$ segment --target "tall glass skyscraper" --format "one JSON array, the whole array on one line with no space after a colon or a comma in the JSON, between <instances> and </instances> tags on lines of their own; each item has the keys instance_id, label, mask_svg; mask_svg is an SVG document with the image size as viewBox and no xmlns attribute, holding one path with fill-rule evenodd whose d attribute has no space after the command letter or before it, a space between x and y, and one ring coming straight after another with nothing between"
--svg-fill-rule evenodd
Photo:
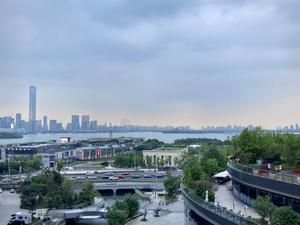
<instances>
[{"instance_id":1,"label":"tall glass skyscraper","mask_svg":"<svg viewBox=\"0 0 300 225\"><path fill-rule=\"evenodd\" d=\"M72 130L75 131L80 129L79 115L72 115L72 121L71 122Z\"/></svg>"},{"instance_id":2,"label":"tall glass skyscraper","mask_svg":"<svg viewBox=\"0 0 300 225\"><path fill-rule=\"evenodd\" d=\"M29 101L29 120L31 131L32 132L36 132L36 87L32 86L30 86Z\"/></svg>"}]
</instances>

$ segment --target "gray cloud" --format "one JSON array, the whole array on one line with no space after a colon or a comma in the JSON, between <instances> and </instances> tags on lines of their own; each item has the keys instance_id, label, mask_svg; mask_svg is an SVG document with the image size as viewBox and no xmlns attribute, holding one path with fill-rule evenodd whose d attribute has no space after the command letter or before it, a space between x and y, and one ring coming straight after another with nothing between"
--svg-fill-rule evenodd
<instances>
[{"instance_id":1,"label":"gray cloud","mask_svg":"<svg viewBox=\"0 0 300 225\"><path fill-rule=\"evenodd\" d=\"M70 113L90 113L99 120L111 120L117 122L125 117L134 122L144 123L175 124L185 123L197 127L207 124L220 124L228 122L243 123L261 123L267 126L298 121L294 112L297 108L294 103L300 94L295 91L300 80L299 74L300 18L298 14L299 4L297 0L278 1L240 0L223 1L193 0L188 1L174 0L154 1L128 0L80 1L7 1L0 2L0 82L6 84L0 92L3 114L13 111L27 112L27 89L30 84L36 84L38 88L39 115L46 114L67 121ZM278 116L272 115L279 103L285 105L286 110ZM65 107L64 112L60 112L59 107Z\"/></svg>"}]
</instances>

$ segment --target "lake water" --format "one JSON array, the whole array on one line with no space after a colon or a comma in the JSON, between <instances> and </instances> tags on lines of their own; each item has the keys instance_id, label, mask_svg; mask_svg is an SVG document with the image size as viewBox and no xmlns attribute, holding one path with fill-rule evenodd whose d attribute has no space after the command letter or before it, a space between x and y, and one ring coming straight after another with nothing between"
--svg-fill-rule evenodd
<instances>
[{"instance_id":1,"label":"lake water","mask_svg":"<svg viewBox=\"0 0 300 225\"><path fill-rule=\"evenodd\" d=\"M157 139L166 143L173 143L176 139L195 138L216 138L221 140L225 140L237 134L232 133L232 134L228 133L224 134L220 133L214 133L192 134L180 134L156 132L123 132L119 133L113 133L113 137L139 137L147 139ZM0 145L15 143L39 142L53 140L59 140L60 137L71 137L71 140L80 140L92 138L108 138L109 134L107 133L49 133L45 134L29 134L25 135L20 139L0 139Z\"/></svg>"}]
</instances>

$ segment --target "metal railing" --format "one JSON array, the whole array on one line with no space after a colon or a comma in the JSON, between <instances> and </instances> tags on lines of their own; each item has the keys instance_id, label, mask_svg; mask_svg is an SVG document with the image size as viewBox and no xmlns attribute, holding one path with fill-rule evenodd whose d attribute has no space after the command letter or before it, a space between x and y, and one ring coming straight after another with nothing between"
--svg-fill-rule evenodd
<instances>
[{"instance_id":1,"label":"metal railing","mask_svg":"<svg viewBox=\"0 0 300 225\"><path fill-rule=\"evenodd\" d=\"M283 182L285 183L289 183L293 184L300 185L300 176L294 175L295 174L290 174L286 172L280 172L272 170L266 170L258 168L248 166L237 163L231 160L228 161L228 166L241 171L252 175L270 179Z\"/></svg>"},{"instance_id":2,"label":"metal railing","mask_svg":"<svg viewBox=\"0 0 300 225\"><path fill-rule=\"evenodd\" d=\"M202 208L211 212L225 219L230 221L235 224L240 225L261 225L261 224L251 219L251 217L243 217L245 216L241 214L241 212L236 213L232 210L229 210L225 207L223 207L219 205L215 205L215 203L211 202L206 202L195 194L190 191L183 185L181 185L181 190L183 194L184 195L188 198L192 205L193 204L200 212Z\"/></svg>"}]
</instances>

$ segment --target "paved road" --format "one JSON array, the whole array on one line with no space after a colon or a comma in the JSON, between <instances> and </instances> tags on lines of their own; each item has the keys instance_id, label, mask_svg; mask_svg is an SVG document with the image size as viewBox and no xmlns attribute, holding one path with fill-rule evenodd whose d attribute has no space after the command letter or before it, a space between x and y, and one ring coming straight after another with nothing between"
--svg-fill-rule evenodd
<instances>
[{"instance_id":1,"label":"paved road","mask_svg":"<svg viewBox=\"0 0 300 225\"><path fill-rule=\"evenodd\" d=\"M118 181L158 181L162 182L166 177L166 173L162 174L151 171L129 171L123 172L115 171L111 171L105 173L95 174L91 176L83 174L81 175L71 174L65 175L66 179L69 180L89 180L95 182L103 182L110 181L109 177L113 176L117 178L114 181L120 180ZM182 176L182 172L174 171L170 173L174 176Z\"/></svg>"},{"instance_id":2,"label":"paved road","mask_svg":"<svg viewBox=\"0 0 300 225\"><path fill-rule=\"evenodd\" d=\"M20 210L20 199L18 194L12 194L8 192L2 192L4 193L0 193L0 225L5 225L9 222L10 218L10 215L18 211L23 211L25 210Z\"/></svg>"}]
</instances>

